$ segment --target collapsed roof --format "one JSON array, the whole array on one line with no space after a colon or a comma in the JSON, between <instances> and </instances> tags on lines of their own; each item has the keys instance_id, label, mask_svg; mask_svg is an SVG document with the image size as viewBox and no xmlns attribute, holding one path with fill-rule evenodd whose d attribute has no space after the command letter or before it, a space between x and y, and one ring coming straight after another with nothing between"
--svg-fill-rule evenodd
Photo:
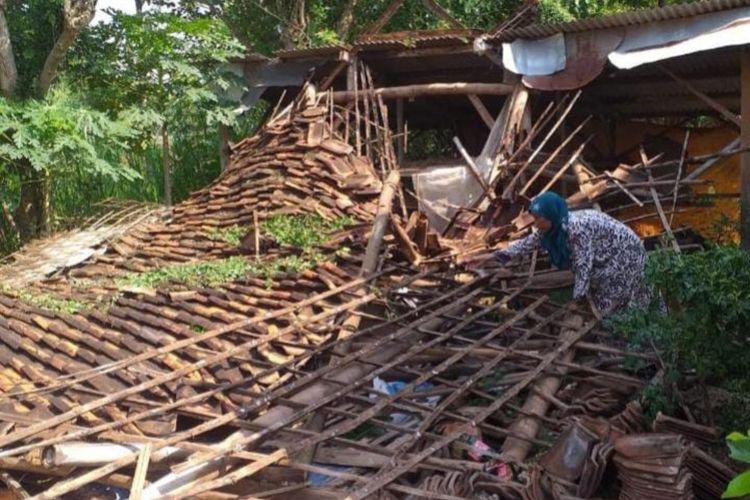
<instances>
[{"instance_id":1,"label":"collapsed roof","mask_svg":"<svg viewBox=\"0 0 750 500\"><path fill-rule=\"evenodd\" d=\"M465 271L460 265L463 255L523 235L529 225L521 210L529 196L553 188L566 193L571 206L591 206L616 215L626 206L650 207L677 251L682 244L667 218L704 180L692 174L740 151L737 145L690 158L685 145L674 158L657 158L643 147L631 164L591 165L585 117L586 92L557 96L536 93L517 81L502 82L502 73L485 59L482 70L494 80L464 81L477 58L471 43L454 34L414 34L417 47L393 49L396 35L357 51L363 62L338 69L338 58L289 102L285 97L260 133L235 145L229 167L217 180L170 211L141 210L106 219L89 229L37 243L0 270L0 279L12 286L0 295L0 467L17 473L4 478L10 489L44 498L94 494L96 482L130 490L134 498L193 497L365 498L371 495L440 498L536 498L601 495L608 466L616 467L621 498L669 496L716 498L733 471L705 452L719 439L714 429L662 416L649 425L634 398L660 370L655 352L633 353L605 332L595 312L570 303L560 291L571 283L570 273L553 271L541 254L488 274ZM444 95L472 106L457 121L482 132L457 137L453 156L428 165L407 164L404 122L428 108L432 119L456 111ZM269 228L269 221L290 216L305 223L343 221L314 249L285 244ZM412 78L438 67L454 76L437 89ZM479 104L454 83L495 83ZM401 114L387 99L406 99L419 86L414 108ZM404 80L385 72L398 57L403 59ZM393 96L384 95L380 82L388 80ZM635 358L644 366L634 371L626 361ZM388 54L379 67L375 53L382 49ZM285 62L308 54L280 54Z\"/></svg>"}]
</instances>

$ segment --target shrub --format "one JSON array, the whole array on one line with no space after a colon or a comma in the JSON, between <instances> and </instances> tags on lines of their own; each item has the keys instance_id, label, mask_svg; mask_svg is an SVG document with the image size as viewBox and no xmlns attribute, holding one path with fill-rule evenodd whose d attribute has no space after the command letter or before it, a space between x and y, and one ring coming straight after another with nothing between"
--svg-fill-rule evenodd
<instances>
[{"instance_id":1,"label":"shrub","mask_svg":"<svg viewBox=\"0 0 750 500\"><path fill-rule=\"evenodd\" d=\"M609 323L614 333L627 339L632 349L638 350L654 346L660 351L666 370L665 380L680 382L688 374L694 374L702 385L711 384L731 390L739 381L744 388L747 371L747 354L749 346L750 304L750 254L736 247L716 246L705 251L683 254L661 250L650 254L646 268L646 280L667 302L669 314L664 315L655 307L649 310L631 309L612 318ZM661 396L657 398L662 406L670 406ZM665 387L666 396L670 397L669 387Z\"/></svg>"},{"instance_id":2,"label":"shrub","mask_svg":"<svg viewBox=\"0 0 750 500\"><path fill-rule=\"evenodd\" d=\"M730 456L734 459L746 463L750 463L750 431L745 435L738 432L734 432L727 436L727 441L730 451ZM750 494L750 469L736 476L728 485L721 498L734 498L743 497Z\"/></svg>"}]
</instances>

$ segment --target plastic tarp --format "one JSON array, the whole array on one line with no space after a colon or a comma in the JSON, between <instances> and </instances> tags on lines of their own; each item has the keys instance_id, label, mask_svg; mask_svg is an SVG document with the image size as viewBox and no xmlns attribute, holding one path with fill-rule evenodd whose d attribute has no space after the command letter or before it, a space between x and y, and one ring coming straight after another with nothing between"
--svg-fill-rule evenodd
<instances>
[{"instance_id":1,"label":"plastic tarp","mask_svg":"<svg viewBox=\"0 0 750 500\"><path fill-rule=\"evenodd\" d=\"M728 11L713 13L686 19L663 22L653 26L639 26L628 29L621 45L609 55L610 62L617 67L623 69L630 69L641 65L697 52L750 43L750 7Z\"/></svg>"},{"instance_id":2,"label":"plastic tarp","mask_svg":"<svg viewBox=\"0 0 750 500\"><path fill-rule=\"evenodd\" d=\"M466 166L462 165L454 167L443 167L418 174L413 177L420 209L426 216L431 226L441 233L445 230L454 216L462 207L473 206L483 193L482 187ZM485 168L481 165L476 165L486 179L490 169L485 163Z\"/></svg>"},{"instance_id":3,"label":"plastic tarp","mask_svg":"<svg viewBox=\"0 0 750 500\"><path fill-rule=\"evenodd\" d=\"M630 69L645 64L699 52L725 47L750 44L750 8L745 7L682 19L658 22L628 27L623 36L621 28L604 29L580 33L559 34L539 40L517 40L509 44L503 44L503 65L510 71L524 76L524 83L528 86L545 90L567 90L585 85L599 74L607 60L620 69Z\"/></svg>"},{"instance_id":4,"label":"plastic tarp","mask_svg":"<svg viewBox=\"0 0 750 500\"><path fill-rule=\"evenodd\" d=\"M511 43L503 43L503 65L510 71L517 74L534 76L543 75L550 75L564 69L566 64L565 41L565 36L561 33L539 40L517 40Z\"/></svg>"}]
</instances>

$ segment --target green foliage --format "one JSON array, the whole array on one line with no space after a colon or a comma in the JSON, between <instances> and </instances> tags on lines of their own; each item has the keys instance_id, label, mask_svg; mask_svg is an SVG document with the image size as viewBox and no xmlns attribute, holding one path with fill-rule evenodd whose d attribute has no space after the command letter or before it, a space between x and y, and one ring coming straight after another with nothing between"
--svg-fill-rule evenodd
<instances>
[{"instance_id":1,"label":"green foliage","mask_svg":"<svg viewBox=\"0 0 750 500\"><path fill-rule=\"evenodd\" d=\"M80 171L88 175L105 176L111 179L136 179L138 174L125 166L115 164L114 160L127 146L127 141L134 139L138 134L138 125L144 121L142 117L125 111L114 118L85 106L71 93L59 86L42 101L32 100L16 102L0 98L0 169L5 168L9 173L11 167L24 160L34 170L62 172Z\"/></svg>"},{"instance_id":2,"label":"green foliage","mask_svg":"<svg viewBox=\"0 0 750 500\"><path fill-rule=\"evenodd\" d=\"M664 388L654 387L643 398L657 410L669 412L669 405L673 403L669 389L665 390L683 379L685 374L694 373L702 384L710 384L726 388L731 396L746 392L747 357L748 347L747 326L750 322L750 254L736 247L728 246L718 247L685 255L665 250L650 254L646 269L646 277L651 286L667 300L670 314L664 315L655 307L650 310L631 309L612 318L609 323L614 333L627 339L631 350L638 351L655 346L660 352L666 368ZM721 406L722 414L716 420L723 422L741 417L750 406L746 399L740 398Z\"/></svg>"},{"instance_id":3,"label":"green foliage","mask_svg":"<svg viewBox=\"0 0 750 500\"><path fill-rule=\"evenodd\" d=\"M230 245L235 246L239 245L243 236L247 233L247 229L246 229L236 225L225 228L214 228L209 234L210 237L215 240L222 241Z\"/></svg>"},{"instance_id":4,"label":"green foliage","mask_svg":"<svg viewBox=\"0 0 750 500\"><path fill-rule=\"evenodd\" d=\"M183 264L156 269L141 273L130 273L118 280L118 285L122 287L153 288L158 288L173 284L195 287L203 286L216 287L229 282L252 276L266 279L269 285L272 278L283 272L300 273L312 268L328 258L324 255L316 253L307 253L300 256L294 255L282 257L266 261L260 261L250 260L244 257L234 257L218 260Z\"/></svg>"},{"instance_id":5,"label":"green foliage","mask_svg":"<svg viewBox=\"0 0 750 500\"><path fill-rule=\"evenodd\" d=\"M112 21L89 29L79 40L70 58L68 73L88 89L93 102L108 109L115 109L135 105L159 112L165 121L170 122L189 112L199 111L209 124L220 122L230 125L234 122L233 116L225 107L231 103L221 102L226 92L240 93L243 89L238 76L225 65L232 58L242 56L243 49L220 20L208 18L186 18L163 12L149 12L142 15L128 15L111 11Z\"/></svg>"},{"instance_id":6,"label":"green foliage","mask_svg":"<svg viewBox=\"0 0 750 500\"><path fill-rule=\"evenodd\" d=\"M317 215L280 215L269 218L264 224L264 231L270 235L277 243L304 249L309 249L325 243L331 233L341 230L355 222L351 217L343 217L328 221Z\"/></svg>"},{"instance_id":7,"label":"green foliage","mask_svg":"<svg viewBox=\"0 0 750 500\"><path fill-rule=\"evenodd\" d=\"M746 374L748 341L746 329L750 321L750 262L750 254L736 247L715 247L705 251L685 255L668 251L659 251L650 255L646 269L647 281L668 300L670 315L664 315L649 311L632 310L615 318L612 323L614 330L637 344L651 338L663 352L667 362L681 371L694 369L703 381L709 378L724 379Z\"/></svg>"},{"instance_id":8,"label":"green foliage","mask_svg":"<svg viewBox=\"0 0 750 500\"><path fill-rule=\"evenodd\" d=\"M452 147L452 140L453 132L450 130L415 130L409 132L407 158L410 160L420 160L430 158L440 158L449 157L453 154Z\"/></svg>"},{"instance_id":9,"label":"green foliage","mask_svg":"<svg viewBox=\"0 0 750 500\"><path fill-rule=\"evenodd\" d=\"M27 304L54 312L61 314L73 314L87 307L87 304L81 301L58 297L51 294L43 293L36 294L25 290L20 290L4 286L0 286L0 291L8 294Z\"/></svg>"},{"instance_id":10,"label":"green foliage","mask_svg":"<svg viewBox=\"0 0 750 500\"><path fill-rule=\"evenodd\" d=\"M750 430L745 434L734 432L727 436L727 443L730 450L730 455L733 459L750 464ZM728 484L726 489L721 498L736 498L750 495L750 469L738 475Z\"/></svg>"},{"instance_id":11,"label":"green foliage","mask_svg":"<svg viewBox=\"0 0 750 500\"><path fill-rule=\"evenodd\" d=\"M183 200L192 191L212 181L220 172L218 149L218 124L236 127L237 138L256 129L265 108L261 106L243 118L238 118L234 111L244 90L243 78L228 65L230 59L242 56L243 48L220 19L206 17L188 17L162 12L153 12L132 16L113 12L112 23L97 25L82 35L71 55L68 70L69 78L86 89L89 101L99 108L113 110L136 108L157 117L151 124L150 132L125 159L146 179L147 191L141 195L133 188L114 194L122 197L133 193L137 198L158 201L163 194L163 156L162 131L166 131L170 144L169 157L173 179L172 196L175 201Z\"/></svg>"}]
</instances>

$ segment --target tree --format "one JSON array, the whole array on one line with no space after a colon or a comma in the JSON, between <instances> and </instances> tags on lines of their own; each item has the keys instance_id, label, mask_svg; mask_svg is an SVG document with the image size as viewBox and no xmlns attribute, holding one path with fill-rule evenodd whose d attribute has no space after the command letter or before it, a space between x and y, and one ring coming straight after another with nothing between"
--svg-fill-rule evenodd
<instances>
[{"instance_id":1,"label":"tree","mask_svg":"<svg viewBox=\"0 0 750 500\"><path fill-rule=\"evenodd\" d=\"M95 15L96 0L70 0L47 2L42 1L0 0L0 87L4 99L20 101L45 98L69 49L79 34L90 22ZM8 165L20 178L20 197L15 213L15 218L22 235L25 239L49 228L49 171L46 166L34 161L25 153L18 157L7 157ZM6 116L4 122L20 128L3 128L2 132L9 150L23 138L26 123ZM33 121L35 117L22 112L14 113L10 111L20 109L13 106L5 106L4 111L16 117L24 117ZM56 33L52 39L49 33Z\"/></svg>"},{"instance_id":2,"label":"tree","mask_svg":"<svg viewBox=\"0 0 750 500\"><path fill-rule=\"evenodd\" d=\"M154 113L159 119L158 135L162 145L163 200L167 205L172 203L172 131L177 128L184 134L191 134L190 128L210 127L218 131L220 125L231 127L237 121L234 112L243 84L240 78L230 70L227 63L232 59L242 55L243 47L231 34L222 21L214 17L183 10L177 13L153 11L133 16L110 11L112 19L110 23L93 28L82 38L71 58L68 75L88 90L90 101L102 109L124 109L131 107ZM233 89L233 99L222 97ZM210 153L217 157L218 148L214 146Z\"/></svg>"}]
</instances>

